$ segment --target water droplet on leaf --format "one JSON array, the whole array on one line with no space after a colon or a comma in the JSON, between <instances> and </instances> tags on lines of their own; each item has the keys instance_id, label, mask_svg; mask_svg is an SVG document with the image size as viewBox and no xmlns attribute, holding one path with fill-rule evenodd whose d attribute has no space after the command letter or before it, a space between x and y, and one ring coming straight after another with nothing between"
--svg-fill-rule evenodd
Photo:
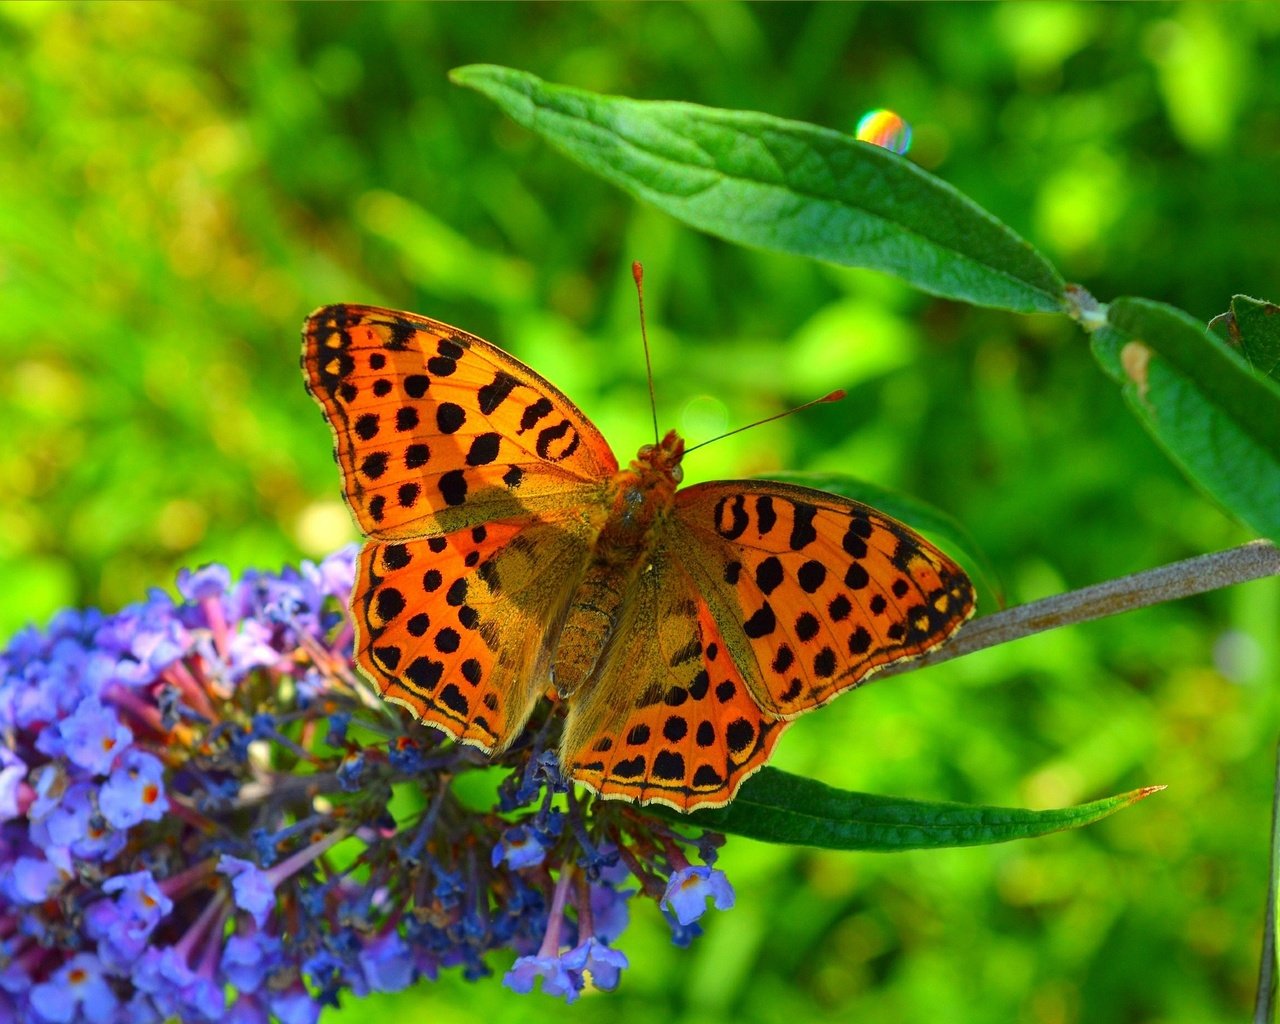
<instances>
[{"instance_id":1,"label":"water droplet on leaf","mask_svg":"<svg viewBox=\"0 0 1280 1024\"><path fill-rule=\"evenodd\" d=\"M899 154L905 154L910 146L912 134L910 125L899 115L887 109L877 109L868 112L861 117L855 129L855 135L857 139L882 147Z\"/></svg>"}]
</instances>

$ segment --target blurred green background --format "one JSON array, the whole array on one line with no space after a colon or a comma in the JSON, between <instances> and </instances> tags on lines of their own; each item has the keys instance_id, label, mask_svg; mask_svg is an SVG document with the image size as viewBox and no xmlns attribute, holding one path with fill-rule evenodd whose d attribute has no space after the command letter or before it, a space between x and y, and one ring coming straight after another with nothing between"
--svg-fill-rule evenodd
<instances>
[{"instance_id":1,"label":"blurred green background","mask_svg":"<svg viewBox=\"0 0 1280 1024\"><path fill-rule=\"evenodd\" d=\"M267 567L322 554L355 535L338 492L328 432L298 378L298 327L311 308L335 301L384 303L452 322L506 346L570 393L626 458L651 429L629 261L644 260L660 419L696 440L842 385L852 398L722 442L689 459L691 480L782 468L840 470L918 495L955 514L987 552L1013 604L1249 539L1166 462L1089 356L1085 337L1061 318L1013 316L930 299L879 276L741 250L696 234L588 177L444 76L456 64L495 61L598 91L762 110L850 131L866 109L890 106L915 126L914 158L1008 222L1102 300L1126 293L1167 300L1207 320L1237 292L1280 299L1280 5L431 5L4 4L0 14L0 638L67 605L121 606L195 562ZM326 1011L326 1024L358 1024L400 1014L423 1020L1131 1022L1238 1022L1249 1013L1261 931L1280 654L1280 584L1274 579L1032 639L870 688L794 725L775 763L845 787L917 797L1047 807L1160 781L1168 791L1086 831L990 848L890 856L827 854L731 840L722 859L740 898L689 951L672 948L655 907L643 906L620 944L633 962L618 993L564 1005L454 978Z\"/></svg>"}]
</instances>

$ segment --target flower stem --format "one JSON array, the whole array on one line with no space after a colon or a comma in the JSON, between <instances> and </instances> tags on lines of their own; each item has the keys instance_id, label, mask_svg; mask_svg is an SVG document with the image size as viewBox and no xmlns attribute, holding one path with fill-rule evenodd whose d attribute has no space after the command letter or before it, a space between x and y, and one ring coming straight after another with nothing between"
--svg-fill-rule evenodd
<instances>
[{"instance_id":1,"label":"flower stem","mask_svg":"<svg viewBox=\"0 0 1280 1024\"><path fill-rule=\"evenodd\" d=\"M322 855L331 847L349 835L349 829L339 829L326 835L321 839L298 851L285 860L267 870L266 874L276 886L296 872Z\"/></svg>"},{"instance_id":2,"label":"flower stem","mask_svg":"<svg viewBox=\"0 0 1280 1024\"><path fill-rule=\"evenodd\" d=\"M160 890L171 899L178 899L214 873L217 861L216 857L209 857L163 880L158 883Z\"/></svg>"},{"instance_id":3,"label":"flower stem","mask_svg":"<svg viewBox=\"0 0 1280 1024\"><path fill-rule=\"evenodd\" d=\"M595 933L594 924L590 902L590 887L584 873L578 873L576 881L575 890L579 939L580 943Z\"/></svg>"},{"instance_id":4,"label":"flower stem","mask_svg":"<svg viewBox=\"0 0 1280 1024\"><path fill-rule=\"evenodd\" d=\"M1280 549L1269 542L1258 540L1229 550L1203 555L1004 610L973 621L961 629L951 641L939 649L913 660L887 667L877 675L885 677L949 660L1054 628L1092 620L1265 577L1280 575Z\"/></svg>"},{"instance_id":5,"label":"flower stem","mask_svg":"<svg viewBox=\"0 0 1280 1024\"><path fill-rule=\"evenodd\" d=\"M1278 745L1273 790L1271 844L1263 937L1255 1003L1254 1024L1271 1024L1275 1020L1277 987L1276 980L1276 922L1277 876L1280 871L1280 745Z\"/></svg>"},{"instance_id":6,"label":"flower stem","mask_svg":"<svg viewBox=\"0 0 1280 1024\"><path fill-rule=\"evenodd\" d=\"M574 866L567 862L562 868L557 882L548 916L548 924L538 955L542 957L555 957L559 955L561 943L561 933L564 921L564 909L569 888L574 873Z\"/></svg>"},{"instance_id":7,"label":"flower stem","mask_svg":"<svg viewBox=\"0 0 1280 1024\"><path fill-rule=\"evenodd\" d=\"M166 667L161 676L178 689L185 699L187 704L211 723L217 722L220 718L206 692L190 671L180 660Z\"/></svg>"}]
</instances>

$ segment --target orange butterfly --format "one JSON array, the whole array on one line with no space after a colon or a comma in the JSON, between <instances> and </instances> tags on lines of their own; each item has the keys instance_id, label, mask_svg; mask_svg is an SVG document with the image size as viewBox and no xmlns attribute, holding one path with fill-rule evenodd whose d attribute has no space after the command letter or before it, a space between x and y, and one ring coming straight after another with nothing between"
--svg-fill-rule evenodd
<instances>
[{"instance_id":1,"label":"orange butterfly","mask_svg":"<svg viewBox=\"0 0 1280 1024\"><path fill-rule=\"evenodd\" d=\"M302 364L307 386L330 422L347 501L368 541L360 553L351 604L357 664L385 696L460 742L494 754L513 742L550 686L568 706L559 759L573 778L606 797L667 805L682 811L727 804L743 781L765 763L787 722L855 686L876 670L937 648L972 614L975 594L957 564L901 523L860 503L816 490L763 480L716 481L679 489L684 442L673 430L622 469L601 433L566 396L520 361L480 338L426 317L371 307L335 304L315 312L305 324Z\"/></svg>"}]
</instances>

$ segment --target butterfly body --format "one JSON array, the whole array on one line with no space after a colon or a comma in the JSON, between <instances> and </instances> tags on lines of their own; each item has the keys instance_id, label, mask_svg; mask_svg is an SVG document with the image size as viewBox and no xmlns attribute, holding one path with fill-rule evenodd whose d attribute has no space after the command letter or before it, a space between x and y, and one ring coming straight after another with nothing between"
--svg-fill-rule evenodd
<instances>
[{"instance_id":1,"label":"butterfly body","mask_svg":"<svg viewBox=\"0 0 1280 1024\"><path fill-rule=\"evenodd\" d=\"M414 314L361 306L330 306L315 312L305 325L302 364L306 383L332 428L345 497L368 541L360 554L351 605L358 668L391 700L459 741L495 753L514 741L549 688L567 706L559 758L567 773L605 796L688 809L726 804L744 780L765 763L787 722L858 684L878 669L936 648L974 609L972 586L956 564L902 524L858 502L803 487L757 480L716 481L679 489L684 442L672 431L622 469L600 433L566 396L518 360L476 336Z\"/></svg>"},{"instance_id":2,"label":"butterfly body","mask_svg":"<svg viewBox=\"0 0 1280 1024\"><path fill-rule=\"evenodd\" d=\"M640 573L650 569L652 553L669 527L676 489L682 476L683 441L672 431L658 444L644 446L628 469L619 471L609 483L601 505L608 510L608 517L591 543L591 559L577 588L557 644L551 680L560 698L567 699L587 685L616 630L621 615Z\"/></svg>"}]
</instances>

